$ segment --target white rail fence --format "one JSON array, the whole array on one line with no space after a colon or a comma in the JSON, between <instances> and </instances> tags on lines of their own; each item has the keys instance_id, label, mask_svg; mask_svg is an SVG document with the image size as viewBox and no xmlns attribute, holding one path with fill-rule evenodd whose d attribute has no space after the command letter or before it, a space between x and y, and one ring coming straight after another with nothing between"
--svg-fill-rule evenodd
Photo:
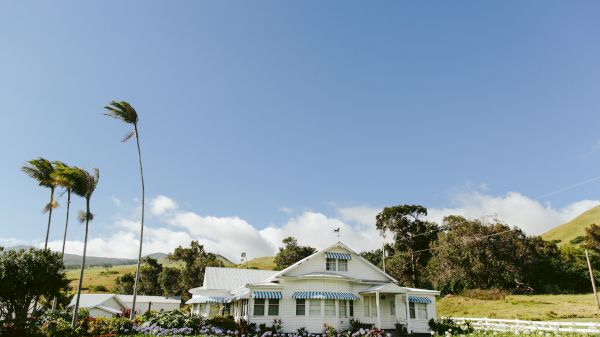
<instances>
[{"instance_id":1,"label":"white rail fence","mask_svg":"<svg viewBox=\"0 0 600 337\"><path fill-rule=\"evenodd\" d=\"M569 322L547 321L537 321L515 320L505 319L475 318L452 317L451 319L460 324L469 321L475 330L502 331L507 331L520 333L545 332L564 332L585 333L600 334L600 323L586 322Z\"/></svg>"}]
</instances>

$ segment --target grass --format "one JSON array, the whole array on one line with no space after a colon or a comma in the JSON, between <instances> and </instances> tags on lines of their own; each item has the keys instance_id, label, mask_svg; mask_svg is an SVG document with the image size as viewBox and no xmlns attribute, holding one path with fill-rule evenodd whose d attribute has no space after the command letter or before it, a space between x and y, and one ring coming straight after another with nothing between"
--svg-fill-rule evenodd
<instances>
[{"instance_id":1,"label":"grass","mask_svg":"<svg viewBox=\"0 0 600 337\"><path fill-rule=\"evenodd\" d=\"M90 267L85 270L82 288L83 288L82 293L88 293L92 292L97 293L97 287L105 287L110 292L114 289L115 279L129 272L135 273L136 265L121 265L119 266L114 266L108 269L101 267ZM70 284L73 289L77 289L80 272L80 269L71 269L66 272L67 278L71 281Z\"/></svg>"},{"instance_id":2,"label":"grass","mask_svg":"<svg viewBox=\"0 0 600 337\"><path fill-rule=\"evenodd\" d=\"M570 242L580 236L585 236L585 228L593 224L600 224L600 206L596 206L581 214L567 223L558 226L543 234L542 238L549 241L556 240L560 240L559 246L560 245L570 244Z\"/></svg>"},{"instance_id":3,"label":"grass","mask_svg":"<svg viewBox=\"0 0 600 337\"><path fill-rule=\"evenodd\" d=\"M248 264L247 262L249 268L255 268L263 270L274 270L276 265L275 265L273 256L267 256L263 257L259 257L248 261ZM244 267L247 265L245 264L243 265L238 265L238 267Z\"/></svg>"},{"instance_id":4,"label":"grass","mask_svg":"<svg viewBox=\"0 0 600 337\"><path fill-rule=\"evenodd\" d=\"M590 321L600 322L600 312L597 307L593 294L583 294L581 295L509 295L502 299L487 300L455 295L446 296L438 300L437 305L438 316L461 317L471 317L534 320Z\"/></svg>"}]
</instances>

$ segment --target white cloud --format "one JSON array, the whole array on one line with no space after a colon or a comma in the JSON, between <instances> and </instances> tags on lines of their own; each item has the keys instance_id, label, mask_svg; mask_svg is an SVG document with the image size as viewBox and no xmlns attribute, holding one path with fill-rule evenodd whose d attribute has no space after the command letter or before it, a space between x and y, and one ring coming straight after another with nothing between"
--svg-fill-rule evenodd
<instances>
[{"instance_id":1,"label":"white cloud","mask_svg":"<svg viewBox=\"0 0 600 337\"><path fill-rule=\"evenodd\" d=\"M170 198L163 195L159 195L150 201L150 213L156 216L164 215L164 214L178 209L178 206L176 202Z\"/></svg>"},{"instance_id":2,"label":"white cloud","mask_svg":"<svg viewBox=\"0 0 600 337\"><path fill-rule=\"evenodd\" d=\"M120 199L115 196L111 196L111 200L114 204L114 205L118 207L121 206L122 203Z\"/></svg>"},{"instance_id":3,"label":"white cloud","mask_svg":"<svg viewBox=\"0 0 600 337\"><path fill-rule=\"evenodd\" d=\"M445 216L451 214L460 215L470 218L479 218L487 216L494 216L508 225L520 227L528 234L535 235L541 234L554 227L570 220L585 211L600 204L600 200L583 200L572 203L560 208L553 208L550 204L544 205L536 200L532 199L517 192L509 192L502 196L493 196L475 191L461 192L454 197L455 208L433 208L428 210L430 220L440 223Z\"/></svg>"},{"instance_id":4,"label":"white cloud","mask_svg":"<svg viewBox=\"0 0 600 337\"><path fill-rule=\"evenodd\" d=\"M160 215L151 226L146 224L145 231L143 254L159 252L170 252L179 245L186 246L193 240L198 240L209 251L218 253L234 261L238 261L241 252L246 252L249 258L272 255L277 251L283 238L290 236L296 237L301 245L307 245L321 249L333 244L337 239L334 229L341 228L340 239L357 251L376 249L381 245L381 238L375 228L375 216L382 208L365 205L353 207L334 207L334 217L318 212L308 211L292 216L282 224L276 224L260 229L242 218L235 216L217 217L180 209L175 201L165 196L158 196L150 201L152 215ZM599 200L584 200L572 203L561 208L554 208L516 192L511 192L501 196L495 196L477 191L459 192L452 200L454 207L429 209L429 219L440 223L444 216L452 214L462 215L469 218L479 218L492 215L512 226L520 226L527 234L540 234L553 227L567 221L593 206L600 204ZM91 235L88 246L88 255L133 258L137 256L139 228L139 222L133 218L119 218L114 225L115 231L110 236L102 237ZM69 241L66 246L69 253L81 254L83 246L82 241ZM60 249L62 242L52 240L49 244L52 249Z\"/></svg>"},{"instance_id":5,"label":"white cloud","mask_svg":"<svg viewBox=\"0 0 600 337\"><path fill-rule=\"evenodd\" d=\"M286 207L282 207L278 209L280 210L278 211L289 214L293 212L294 210L292 208Z\"/></svg>"}]
</instances>

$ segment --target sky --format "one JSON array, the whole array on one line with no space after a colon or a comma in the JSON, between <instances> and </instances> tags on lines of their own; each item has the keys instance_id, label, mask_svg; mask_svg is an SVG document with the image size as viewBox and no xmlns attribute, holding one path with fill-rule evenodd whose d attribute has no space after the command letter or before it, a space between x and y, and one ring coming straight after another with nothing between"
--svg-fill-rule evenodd
<instances>
[{"instance_id":1,"label":"sky","mask_svg":"<svg viewBox=\"0 0 600 337\"><path fill-rule=\"evenodd\" d=\"M40 156L89 169L100 168L100 181L92 200L89 255L135 257L140 215L140 188L135 144L120 142L130 127L103 115L103 107L112 100L127 100L138 110L147 199L145 253L166 252L197 239L209 249L236 261L243 250L250 258L273 254L285 236L296 236L301 244L324 248L337 240L332 230L342 226L341 239L358 251L376 248L381 242L374 228L374 215L386 205L419 204L429 208L429 219L439 222L448 213L475 218L494 216L535 236L600 203L600 130L600 39L599 2L590 1L428 1L410 2L388 1L133 1L0 2L0 151L1 155L0 245L29 244L43 246L47 216L41 212L50 194L19 170L26 161ZM66 202L62 195L51 228L50 247L60 249ZM84 226L72 221L68 233L67 252L80 253ZM81 199L73 200L74 211L85 206Z\"/></svg>"}]
</instances>

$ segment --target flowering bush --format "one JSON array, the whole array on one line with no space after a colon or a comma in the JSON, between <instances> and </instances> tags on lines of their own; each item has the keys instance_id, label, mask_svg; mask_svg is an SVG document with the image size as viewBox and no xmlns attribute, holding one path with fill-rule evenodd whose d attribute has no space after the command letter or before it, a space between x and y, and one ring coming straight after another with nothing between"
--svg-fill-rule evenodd
<instances>
[{"instance_id":1,"label":"flowering bush","mask_svg":"<svg viewBox=\"0 0 600 337\"><path fill-rule=\"evenodd\" d=\"M431 319L429 322L429 326L431 330L432 335L443 335L447 336L454 335L462 335L472 333L474 330L470 322L466 322L463 324L458 324L451 319L452 318L441 318L438 320Z\"/></svg>"}]
</instances>

